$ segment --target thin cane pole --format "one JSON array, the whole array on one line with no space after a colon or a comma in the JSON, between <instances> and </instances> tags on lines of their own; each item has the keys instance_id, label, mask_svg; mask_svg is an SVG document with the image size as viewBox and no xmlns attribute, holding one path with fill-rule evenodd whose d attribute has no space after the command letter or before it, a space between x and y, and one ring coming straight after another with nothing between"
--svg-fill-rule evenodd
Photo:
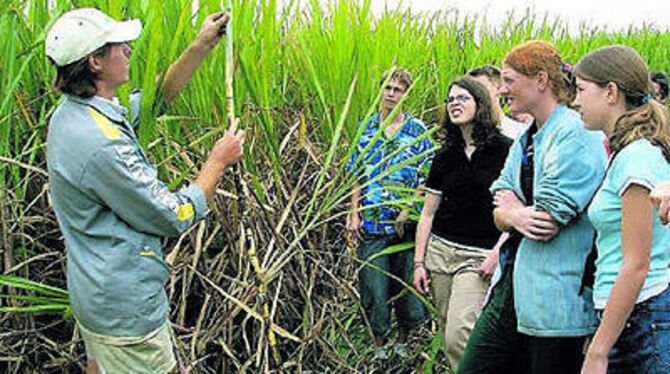
<instances>
[{"instance_id":1,"label":"thin cane pole","mask_svg":"<svg viewBox=\"0 0 670 374\"><path fill-rule=\"evenodd\" d=\"M259 282L258 291L258 298L262 308L262 313L269 344L276 363L279 364L280 357L276 348L276 339L274 331L272 330L270 321L265 272L261 267L256 252L256 246L253 240L246 202L247 192L242 182L240 164L234 165L234 181L236 190L238 197L238 217L240 217L240 233L241 237L240 242L242 254L247 247L247 255L248 255ZM234 17L232 0L227 0L226 11L230 18L227 26L226 35L226 61L225 70L226 98L227 118L228 126L230 126L235 118L233 75L234 71L234 56L233 51L234 29L233 25ZM259 351L257 362L261 356Z\"/></svg>"}]
</instances>

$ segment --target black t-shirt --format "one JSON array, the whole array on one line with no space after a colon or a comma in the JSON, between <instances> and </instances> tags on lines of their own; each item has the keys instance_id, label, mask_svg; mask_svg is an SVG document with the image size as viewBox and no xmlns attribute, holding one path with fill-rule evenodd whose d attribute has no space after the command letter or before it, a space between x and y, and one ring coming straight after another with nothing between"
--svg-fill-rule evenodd
<instances>
[{"instance_id":1,"label":"black t-shirt","mask_svg":"<svg viewBox=\"0 0 670 374\"><path fill-rule=\"evenodd\" d=\"M523 195L527 205L534 205L533 194L534 164L534 143L533 139L538 130L537 125L533 122L526 136L526 143L523 149L522 162L520 168L520 184ZM509 264L513 263L519 246L523 238L522 234L515 230L512 230L508 239L501 250L509 252L507 259L507 263Z\"/></svg>"},{"instance_id":2,"label":"black t-shirt","mask_svg":"<svg viewBox=\"0 0 670 374\"><path fill-rule=\"evenodd\" d=\"M512 140L502 135L496 135L494 139L486 145L476 149L469 160L462 148L454 149L443 149L434 158L426 185L429 192L441 194L441 201L433 221L432 230L433 234L452 242L467 246L489 249L495 245L500 234L494 224L492 213L493 209L492 196L489 191L491 184L498 178L508 153Z\"/></svg>"}]
</instances>

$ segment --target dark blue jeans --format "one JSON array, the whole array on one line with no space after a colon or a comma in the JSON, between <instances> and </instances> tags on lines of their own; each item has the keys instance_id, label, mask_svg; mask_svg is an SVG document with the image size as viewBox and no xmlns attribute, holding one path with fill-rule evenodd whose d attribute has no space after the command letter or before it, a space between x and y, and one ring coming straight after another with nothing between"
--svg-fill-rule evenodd
<instances>
[{"instance_id":1,"label":"dark blue jeans","mask_svg":"<svg viewBox=\"0 0 670 374\"><path fill-rule=\"evenodd\" d=\"M363 266L359 273L359 286L361 303L374 335L380 337L386 336L390 330L391 320L391 308L395 307L398 324L408 330L413 328L427 320L429 316L427 309L423 303L401 283L397 281L376 269L378 268L399 278L410 287L412 286L414 267L414 252L413 248L390 254L380 256L368 261L372 266ZM390 246L413 240L415 227L409 226L406 230L405 238L400 238L395 234L378 236L365 235L358 249L358 259L363 262L367 261L372 256L379 253Z\"/></svg>"},{"instance_id":2,"label":"dark blue jeans","mask_svg":"<svg viewBox=\"0 0 670 374\"><path fill-rule=\"evenodd\" d=\"M643 302L636 304L622 332L609 355L608 374L635 374L639 373L652 374L670 374L670 288L667 288L664 292ZM597 314L602 317L602 310Z\"/></svg>"}]
</instances>

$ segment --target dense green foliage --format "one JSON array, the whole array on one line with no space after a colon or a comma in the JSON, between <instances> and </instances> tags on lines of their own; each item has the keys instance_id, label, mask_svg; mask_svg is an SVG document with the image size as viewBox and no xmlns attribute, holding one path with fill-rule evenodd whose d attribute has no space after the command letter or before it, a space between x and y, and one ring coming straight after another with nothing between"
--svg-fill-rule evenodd
<instances>
[{"instance_id":1,"label":"dense green foliage","mask_svg":"<svg viewBox=\"0 0 670 374\"><path fill-rule=\"evenodd\" d=\"M343 231L345 208L354 179L343 171L343 163L357 134L357 122L375 111L379 101L379 81L383 72L397 64L413 72L415 81L404 108L429 123L438 122L449 81L477 65L500 62L507 50L526 39L551 39L570 63L597 47L619 42L636 48L653 69L670 71L670 34L647 28L610 34L584 26L578 35L569 35L563 23L526 14L511 18L499 28L482 27L480 20L444 12L428 17L392 10L375 19L370 12L370 2L344 0L325 7L314 0L303 10L291 5L282 11L274 0L256 2L234 0L235 109L248 133L242 180L248 185L249 221L259 265L254 267L248 252L238 246L240 216L236 211L236 193L227 177L209 219L178 240L166 241L166 252L174 270L168 291L182 351L191 365L203 372L265 371L283 367L291 372L304 369L332 372L371 371L369 335L356 305L355 272L358 264L347 255ZM140 18L145 32L132 46L131 83L119 95L126 102L130 86L144 89L143 116L138 137L159 166L160 176L176 188L191 179L225 123L224 42L211 54L167 114L156 120L151 111L157 79L194 38L205 15L221 10L220 1L200 1L195 12L190 0L162 2L151 0L57 0L53 9L47 0L14 1L0 3L0 188L0 223L3 272L65 289L64 244L47 196L45 142L49 116L60 97L52 88L55 71L45 56L43 39L50 23L60 14L74 7L95 6L118 19ZM48 316L14 318L6 314L0 315L0 334L9 332L0 342L0 370L5 360L13 369L75 371L83 365L82 345L70 345L73 325ZM422 364L431 370L439 342L423 335L416 343L416 356L396 367L400 372ZM41 294L1 288L0 294L13 294L0 305L14 307L40 301ZM22 341L10 331L43 328ZM269 306L269 316L263 316L263 306Z\"/></svg>"}]
</instances>

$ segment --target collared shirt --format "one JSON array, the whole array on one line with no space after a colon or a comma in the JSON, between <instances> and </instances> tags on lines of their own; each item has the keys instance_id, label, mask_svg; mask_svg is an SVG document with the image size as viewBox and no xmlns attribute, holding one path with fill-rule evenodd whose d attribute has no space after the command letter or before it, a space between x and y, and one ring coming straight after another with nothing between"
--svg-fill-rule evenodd
<instances>
[{"instance_id":1,"label":"collared shirt","mask_svg":"<svg viewBox=\"0 0 670 374\"><path fill-rule=\"evenodd\" d=\"M169 277L169 269L163 258L160 237L179 235L206 215L207 207L204 193L198 186L193 185L172 193L157 177L157 172L139 145L133 128L126 118L127 110L112 101L97 97L86 99L68 95L54 112L49 124L47 162L50 190L55 212L65 240L67 255L67 277L70 300L75 316L84 327L98 334L129 337L145 335L161 326L167 318L168 306L164 286ZM135 91L131 97L131 108L139 108L140 93ZM132 123L138 122L139 112L135 110L132 117Z\"/></svg>"},{"instance_id":2,"label":"collared shirt","mask_svg":"<svg viewBox=\"0 0 670 374\"><path fill-rule=\"evenodd\" d=\"M604 309L619 272L623 265L623 256L621 231L622 207L622 196L631 185L640 185L652 191L658 182L670 179L670 165L664 157L660 148L653 145L646 139L640 139L629 144L616 155L599 190L596 194L588 210L588 216L598 233L596 243L598 254L596 262L596 273L594 291L595 308ZM661 223L657 210L654 210L650 255L650 268L636 302L641 302L661 293L667 288L670 281L670 272L667 265L670 261L670 230Z\"/></svg>"},{"instance_id":3,"label":"collared shirt","mask_svg":"<svg viewBox=\"0 0 670 374\"><path fill-rule=\"evenodd\" d=\"M503 118L500 124L500 129L502 134L513 140L514 140L525 131L529 127L529 123L525 123L517 121L507 116L503 116Z\"/></svg>"},{"instance_id":4,"label":"collared shirt","mask_svg":"<svg viewBox=\"0 0 670 374\"><path fill-rule=\"evenodd\" d=\"M562 104L556 107L547 120L531 140L527 135L528 130L517 139L512 146L500 177L491 186L491 193L501 190L512 190L528 206L533 205L539 210L547 212L556 220L560 227L558 235L549 241L537 241L524 237L519 245L514 262L513 278L515 311L517 315L518 331L533 336L557 337L564 336L582 336L592 333L597 325L591 292L588 288L580 295L584 266L593 244L594 230L584 213L587 205L600 184L604 175L607 159L603 145L604 135L600 132L586 130L579 114ZM526 201L522 192L520 173L526 141L533 141L534 162L533 201ZM492 284L496 284L502 272L496 271ZM502 252L499 260L503 268L506 260Z\"/></svg>"},{"instance_id":5,"label":"collared shirt","mask_svg":"<svg viewBox=\"0 0 670 374\"><path fill-rule=\"evenodd\" d=\"M432 234L451 242L464 246L490 250L494 246L500 235L493 221L493 204L489 188L493 181L498 177L506 159L512 141L501 134L497 134L484 146L476 148L469 160L462 148L454 149L446 149L437 154L433 160L426 186L426 191L441 196L440 203L433 221Z\"/></svg>"},{"instance_id":6,"label":"collared shirt","mask_svg":"<svg viewBox=\"0 0 670 374\"><path fill-rule=\"evenodd\" d=\"M369 119L346 168L355 175L364 174L362 194L360 204L363 208L362 213L364 231L370 234L394 234L396 231L394 223L402 210L402 205L412 205L406 200L411 200L416 188L423 183L434 146L422 122L405 113L403 126L389 139L380 127L380 113Z\"/></svg>"}]
</instances>

